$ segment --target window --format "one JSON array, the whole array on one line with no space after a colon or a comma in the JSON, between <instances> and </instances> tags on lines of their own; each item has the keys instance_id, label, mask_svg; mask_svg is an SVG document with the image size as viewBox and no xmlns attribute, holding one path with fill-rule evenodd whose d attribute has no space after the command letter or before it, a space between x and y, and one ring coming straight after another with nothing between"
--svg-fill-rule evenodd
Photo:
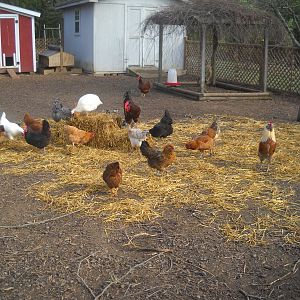
<instances>
[{"instance_id":1,"label":"window","mask_svg":"<svg viewBox=\"0 0 300 300\"><path fill-rule=\"evenodd\" d=\"M79 9L75 9L75 19L74 17L75 25L75 34L79 34L80 32L80 11Z\"/></svg>"}]
</instances>

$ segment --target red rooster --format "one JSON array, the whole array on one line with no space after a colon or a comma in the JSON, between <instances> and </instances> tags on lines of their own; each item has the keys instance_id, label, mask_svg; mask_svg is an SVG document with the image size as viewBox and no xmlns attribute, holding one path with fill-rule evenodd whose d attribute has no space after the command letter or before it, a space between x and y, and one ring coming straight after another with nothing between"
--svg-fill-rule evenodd
<instances>
[{"instance_id":1,"label":"red rooster","mask_svg":"<svg viewBox=\"0 0 300 300\"><path fill-rule=\"evenodd\" d=\"M148 80L144 80L140 75L137 78L138 82L139 80L138 87L139 89L144 97L145 97L146 94L149 93L149 92L151 88L151 84Z\"/></svg>"},{"instance_id":2,"label":"red rooster","mask_svg":"<svg viewBox=\"0 0 300 300\"><path fill-rule=\"evenodd\" d=\"M262 164L264 160L267 160L267 171L269 170L270 162L271 164L271 159L275 151L276 147L276 141L274 128L272 122L270 121L264 128L261 140L259 144L258 155Z\"/></svg>"},{"instance_id":3,"label":"red rooster","mask_svg":"<svg viewBox=\"0 0 300 300\"><path fill-rule=\"evenodd\" d=\"M141 110L139 106L135 104L131 98L130 93L127 91L124 95L124 110L125 120L128 125L130 125L132 121L137 122L139 118Z\"/></svg>"}]
</instances>

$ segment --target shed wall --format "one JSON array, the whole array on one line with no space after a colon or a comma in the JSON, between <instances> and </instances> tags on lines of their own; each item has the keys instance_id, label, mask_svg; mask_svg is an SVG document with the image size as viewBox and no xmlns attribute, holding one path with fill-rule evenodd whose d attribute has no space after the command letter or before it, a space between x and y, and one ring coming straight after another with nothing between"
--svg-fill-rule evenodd
<instances>
[{"instance_id":1,"label":"shed wall","mask_svg":"<svg viewBox=\"0 0 300 300\"><path fill-rule=\"evenodd\" d=\"M69 8L64 11L64 50L71 53L71 54L75 55L75 64L82 67L85 71L92 72L94 71L94 63L93 58L94 54L93 50L94 40L94 26L93 21L94 17L94 11L93 4L88 4L80 6L80 33L75 35L75 27L74 23L75 13L75 7Z\"/></svg>"},{"instance_id":2,"label":"shed wall","mask_svg":"<svg viewBox=\"0 0 300 300\"><path fill-rule=\"evenodd\" d=\"M138 66L152 65L158 67L158 32L142 32L142 23L149 13L153 12L164 6L171 5L177 0L104 0L97 3L78 6L81 11L81 21L80 25L81 31L79 35L74 35L74 17L75 7L64 10L64 44L65 50L75 55L76 64L82 67L87 71L96 72L125 72L128 65L140 65ZM183 68L184 34L182 31L178 34L166 34L164 38L164 53L163 68Z\"/></svg>"}]
</instances>

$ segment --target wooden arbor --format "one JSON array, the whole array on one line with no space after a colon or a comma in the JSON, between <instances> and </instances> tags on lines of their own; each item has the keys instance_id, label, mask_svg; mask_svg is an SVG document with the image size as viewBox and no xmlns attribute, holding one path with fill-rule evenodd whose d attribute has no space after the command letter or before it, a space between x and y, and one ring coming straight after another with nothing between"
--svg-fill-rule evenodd
<instances>
[{"instance_id":1,"label":"wooden arbor","mask_svg":"<svg viewBox=\"0 0 300 300\"><path fill-rule=\"evenodd\" d=\"M270 93L267 92L268 58L269 30L273 27L273 32L277 27L273 25L278 21L272 17L262 12L247 8L235 3L223 0L219 1L207 0L192 0L188 2L191 8L187 9L185 5L159 12L148 18L146 28L149 24L153 24L159 25L159 68L158 81L153 85L157 88L169 92L183 95L198 100L213 100L236 99L271 99ZM218 86L216 79L216 54L218 47L218 36L217 29L228 26L231 26L233 33L238 32L242 35L243 31L253 28L260 28L264 33L264 46L262 72L262 81L261 90L256 90L252 89L227 85L223 83L221 87L234 88L244 92L228 93L208 93L205 89L205 63L206 61L205 52L207 37L207 30L211 27L213 34L213 46L211 62L212 74L212 84ZM186 28L192 27L194 32L199 32L200 40L200 58L199 91L192 91L187 88L177 87L171 87L162 83L162 62L163 56L162 49L164 30L165 27L170 25L185 26ZM189 82L182 85L187 87L191 84L196 84Z\"/></svg>"}]
</instances>

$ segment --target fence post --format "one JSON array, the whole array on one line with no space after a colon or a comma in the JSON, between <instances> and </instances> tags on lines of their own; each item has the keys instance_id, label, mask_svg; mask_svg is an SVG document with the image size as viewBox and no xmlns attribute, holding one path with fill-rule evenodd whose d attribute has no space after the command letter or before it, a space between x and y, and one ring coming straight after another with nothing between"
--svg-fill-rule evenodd
<instances>
[{"instance_id":1,"label":"fence post","mask_svg":"<svg viewBox=\"0 0 300 300\"><path fill-rule=\"evenodd\" d=\"M162 63L163 51L163 26L161 23L159 26L159 68L158 73L159 71L158 78L158 82L161 83L162 81L162 65L163 61Z\"/></svg>"},{"instance_id":2,"label":"fence post","mask_svg":"<svg viewBox=\"0 0 300 300\"><path fill-rule=\"evenodd\" d=\"M269 35L268 28L265 29L264 40L264 53L263 70L263 88L263 92L266 92L267 90L267 86L268 68L268 55L269 39Z\"/></svg>"},{"instance_id":3,"label":"fence post","mask_svg":"<svg viewBox=\"0 0 300 300\"><path fill-rule=\"evenodd\" d=\"M216 82L216 54L218 46L218 34L216 28L213 28L213 45L211 61L212 80L211 84L214 86L215 86Z\"/></svg>"},{"instance_id":4,"label":"fence post","mask_svg":"<svg viewBox=\"0 0 300 300\"><path fill-rule=\"evenodd\" d=\"M205 58L206 40L206 25L203 24L200 29L201 35L200 43L201 55L201 62L200 81L200 93L204 93L205 91L205 64L206 60Z\"/></svg>"}]
</instances>

